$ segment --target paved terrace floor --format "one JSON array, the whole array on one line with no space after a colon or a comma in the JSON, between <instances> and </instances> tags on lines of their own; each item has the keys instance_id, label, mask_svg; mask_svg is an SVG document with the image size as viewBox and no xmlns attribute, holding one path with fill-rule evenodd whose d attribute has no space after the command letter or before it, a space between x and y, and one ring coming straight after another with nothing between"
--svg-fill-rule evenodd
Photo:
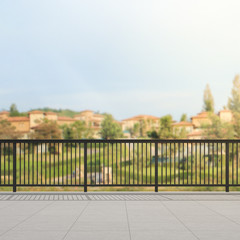
<instances>
[{"instance_id":1,"label":"paved terrace floor","mask_svg":"<svg viewBox=\"0 0 240 240\"><path fill-rule=\"evenodd\" d=\"M86 193L0 193L0 239L29 239L33 240L38 239L81 239L126 240L130 239L134 240L173 239L182 239L186 240L191 239L240 239L240 194L236 193Z\"/></svg>"}]
</instances>

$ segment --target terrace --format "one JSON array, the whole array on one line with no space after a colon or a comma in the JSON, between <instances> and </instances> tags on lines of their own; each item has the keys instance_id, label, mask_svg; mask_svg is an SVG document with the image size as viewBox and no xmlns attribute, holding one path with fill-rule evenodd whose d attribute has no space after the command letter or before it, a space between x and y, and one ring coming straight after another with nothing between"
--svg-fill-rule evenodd
<instances>
[{"instance_id":1,"label":"terrace","mask_svg":"<svg viewBox=\"0 0 240 240\"><path fill-rule=\"evenodd\" d=\"M240 239L240 194L236 193L171 193L167 192L157 193L135 193L131 192L121 193L58 193L4 193L0 194L0 207L1 211L0 220L0 238L3 239L26 240L31 239L49 239L53 240L66 239L114 239L118 240L167 239Z\"/></svg>"}]
</instances>

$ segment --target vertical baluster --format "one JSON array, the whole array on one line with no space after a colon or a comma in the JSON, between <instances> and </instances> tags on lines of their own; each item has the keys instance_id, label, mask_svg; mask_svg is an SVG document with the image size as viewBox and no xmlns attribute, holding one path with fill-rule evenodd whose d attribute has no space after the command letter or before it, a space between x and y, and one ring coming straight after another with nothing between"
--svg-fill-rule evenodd
<instances>
[{"instance_id":1,"label":"vertical baluster","mask_svg":"<svg viewBox=\"0 0 240 240\"><path fill-rule=\"evenodd\" d=\"M142 185L143 183L143 143L141 144L142 146L142 155L141 153L142 157Z\"/></svg>"},{"instance_id":2,"label":"vertical baluster","mask_svg":"<svg viewBox=\"0 0 240 240\"><path fill-rule=\"evenodd\" d=\"M60 162L59 157L59 143L57 143L58 145L58 186L59 184L59 168L60 170L59 165L59 160Z\"/></svg>"},{"instance_id":3,"label":"vertical baluster","mask_svg":"<svg viewBox=\"0 0 240 240\"><path fill-rule=\"evenodd\" d=\"M105 143L103 143L103 184L105 184Z\"/></svg>"},{"instance_id":4,"label":"vertical baluster","mask_svg":"<svg viewBox=\"0 0 240 240\"><path fill-rule=\"evenodd\" d=\"M166 180L165 184L169 183L168 182L167 180L168 172L167 163L168 165L167 161L168 157L167 156L167 141L165 144L165 169L166 173L165 182Z\"/></svg>"},{"instance_id":5,"label":"vertical baluster","mask_svg":"<svg viewBox=\"0 0 240 240\"><path fill-rule=\"evenodd\" d=\"M226 142L226 175L225 173L226 177L226 181L225 179L226 185L226 192L229 192L229 142Z\"/></svg>"},{"instance_id":6,"label":"vertical baluster","mask_svg":"<svg viewBox=\"0 0 240 240\"><path fill-rule=\"evenodd\" d=\"M21 141L19 144L19 152L20 150L19 155L20 153L19 160L19 166L20 164L19 169L19 182L21 186L22 181L21 177L22 179L22 173L21 175L22 171L22 165L21 161L22 163L22 158L21 154L22 154L21 150L22 144L21 146ZM1 161L0 163L1 165Z\"/></svg>"},{"instance_id":7,"label":"vertical baluster","mask_svg":"<svg viewBox=\"0 0 240 240\"><path fill-rule=\"evenodd\" d=\"M122 144L120 141L120 184L122 184Z\"/></svg>"},{"instance_id":8,"label":"vertical baluster","mask_svg":"<svg viewBox=\"0 0 240 240\"><path fill-rule=\"evenodd\" d=\"M146 153L145 151L146 155L146 166L145 164L146 168L146 185L147 183L148 175L147 170L147 166L148 168L147 163L147 152L148 154L147 147L147 142L146 144Z\"/></svg>"},{"instance_id":9,"label":"vertical baluster","mask_svg":"<svg viewBox=\"0 0 240 240\"><path fill-rule=\"evenodd\" d=\"M39 165L38 156L38 148L39 144L37 142L36 147L37 145L37 186L38 184L38 163Z\"/></svg>"},{"instance_id":10,"label":"vertical baluster","mask_svg":"<svg viewBox=\"0 0 240 240\"><path fill-rule=\"evenodd\" d=\"M150 142L150 184L152 184L152 146Z\"/></svg>"},{"instance_id":11,"label":"vertical baluster","mask_svg":"<svg viewBox=\"0 0 240 240\"><path fill-rule=\"evenodd\" d=\"M33 142L32 145L32 182L33 186L35 182L34 179L34 170L35 172L34 165L35 165L34 162L34 152L35 154L34 148L35 146Z\"/></svg>"},{"instance_id":12,"label":"vertical baluster","mask_svg":"<svg viewBox=\"0 0 240 240\"><path fill-rule=\"evenodd\" d=\"M100 153L101 148L101 144L100 141L98 145L99 151L98 150L99 160L99 168L98 166L99 172L99 186L101 183L100 173L101 171L101 151Z\"/></svg>"},{"instance_id":13,"label":"vertical baluster","mask_svg":"<svg viewBox=\"0 0 240 240\"><path fill-rule=\"evenodd\" d=\"M158 192L158 144L156 141L155 146L155 192Z\"/></svg>"},{"instance_id":14,"label":"vertical baluster","mask_svg":"<svg viewBox=\"0 0 240 240\"><path fill-rule=\"evenodd\" d=\"M84 192L87 192L87 144L88 143L84 142Z\"/></svg>"},{"instance_id":15,"label":"vertical baluster","mask_svg":"<svg viewBox=\"0 0 240 240\"><path fill-rule=\"evenodd\" d=\"M164 162L163 155L163 143L161 143L161 185L163 185L163 160ZM156 156L157 160L158 163L158 156Z\"/></svg>"},{"instance_id":16,"label":"vertical baluster","mask_svg":"<svg viewBox=\"0 0 240 240\"><path fill-rule=\"evenodd\" d=\"M42 184L42 141L41 143L41 186Z\"/></svg>"},{"instance_id":17,"label":"vertical baluster","mask_svg":"<svg viewBox=\"0 0 240 240\"><path fill-rule=\"evenodd\" d=\"M172 146L170 141L170 186L172 183L172 176L171 172L172 166Z\"/></svg>"},{"instance_id":18,"label":"vertical baluster","mask_svg":"<svg viewBox=\"0 0 240 240\"><path fill-rule=\"evenodd\" d=\"M16 144L14 141L13 146L13 192L16 192Z\"/></svg>"}]
</instances>

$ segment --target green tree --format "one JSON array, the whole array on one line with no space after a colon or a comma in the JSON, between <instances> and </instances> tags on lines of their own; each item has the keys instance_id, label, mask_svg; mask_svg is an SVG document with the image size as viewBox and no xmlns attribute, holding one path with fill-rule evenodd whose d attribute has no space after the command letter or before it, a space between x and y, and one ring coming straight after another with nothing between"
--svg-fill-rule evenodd
<instances>
[{"instance_id":1,"label":"green tree","mask_svg":"<svg viewBox=\"0 0 240 240\"><path fill-rule=\"evenodd\" d=\"M131 127L127 128L127 131L129 131L131 138L138 137L140 136L140 124L138 123L136 123L132 126L134 127Z\"/></svg>"},{"instance_id":2,"label":"green tree","mask_svg":"<svg viewBox=\"0 0 240 240\"><path fill-rule=\"evenodd\" d=\"M204 102L203 107L203 111L212 112L214 112L214 101L209 85L207 84L205 89L204 92L204 96L203 100Z\"/></svg>"},{"instance_id":3,"label":"green tree","mask_svg":"<svg viewBox=\"0 0 240 240\"><path fill-rule=\"evenodd\" d=\"M172 126L172 117L171 115L167 115L160 118L160 124L159 137L164 139L171 138L173 137Z\"/></svg>"},{"instance_id":4,"label":"green tree","mask_svg":"<svg viewBox=\"0 0 240 240\"><path fill-rule=\"evenodd\" d=\"M233 81L233 87L231 93L231 97L229 97L228 102L228 108L234 112L239 112L240 114L240 75L236 75Z\"/></svg>"},{"instance_id":5,"label":"green tree","mask_svg":"<svg viewBox=\"0 0 240 240\"><path fill-rule=\"evenodd\" d=\"M65 139L80 139L93 138L93 131L90 127L89 125L88 127L84 121L77 121L70 125L66 125L66 124L61 127L64 140Z\"/></svg>"},{"instance_id":6,"label":"green tree","mask_svg":"<svg viewBox=\"0 0 240 240\"><path fill-rule=\"evenodd\" d=\"M20 114L17 108L16 104L12 104L10 107L10 114L8 114L12 117L13 116L19 116Z\"/></svg>"},{"instance_id":7,"label":"green tree","mask_svg":"<svg viewBox=\"0 0 240 240\"><path fill-rule=\"evenodd\" d=\"M61 131L59 127L56 122L57 121L52 121L45 119L40 123L40 124L35 127L34 132L31 137L35 139L60 139L61 137Z\"/></svg>"},{"instance_id":8,"label":"green tree","mask_svg":"<svg viewBox=\"0 0 240 240\"><path fill-rule=\"evenodd\" d=\"M140 135L140 124L139 123L135 123L133 127L133 136L135 137L139 137Z\"/></svg>"},{"instance_id":9,"label":"green tree","mask_svg":"<svg viewBox=\"0 0 240 240\"><path fill-rule=\"evenodd\" d=\"M173 133L173 138L180 139L186 139L187 137L188 132L187 131L185 127L183 127L180 129L176 128Z\"/></svg>"},{"instance_id":10,"label":"green tree","mask_svg":"<svg viewBox=\"0 0 240 240\"><path fill-rule=\"evenodd\" d=\"M158 135L157 131L153 130L154 131L149 131L147 132L147 136L150 138L156 139L159 138L159 133Z\"/></svg>"},{"instance_id":11,"label":"green tree","mask_svg":"<svg viewBox=\"0 0 240 240\"><path fill-rule=\"evenodd\" d=\"M236 138L240 138L240 113L238 112L234 112L233 115L233 121L234 135Z\"/></svg>"},{"instance_id":12,"label":"green tree","mask_svg":"<svg viewBox=\"0 0 240 240\"><path fill-rule=\"evenodd\" d=\"M208 124L204 124L201 126L203 130L203 137L207 139L230 139L234 137L234 130L233 125L226 122L222 122L219 117L219 116L211 114L209 118L210 119L210 123Z\"/></svg>"},{"instance_id":13,"label":"green tree","mask_svg":"<svg viewBox=\"0 0 240 240\"><path fill-rule=\"evenodd\" d=\"M0 139L17 139L23 136L21 135L23 134L17 133L15 129L16 129L15 127L11 125L11 123L6 120L1 120L0 123Z\"/></svg>"},{"instance_id":14,"label":"green tree","mask_svg":"<svg viewBox=\"0 0 240 240\"><path fill-rule=\"evenodd\" d=\"M73 132L72 127L66 124L65 124L60 127L62 131L62 134L63 138L67 140L74 139L73 134Z\"/></svg>"},{"instance_id":15,"label":"green tree","mask_svg":"<svg viewBox=\"0 0 240 240\"><path fill-rule=\"evenodd\" d=\"M183 113L185 114L182 114L180 121L187 121L187 114Z\"/></svg>"},{"instance_id":16,"label":"green tree","mask_svg":"<svg viewBox=\"0 0 240 240\"><path fill-rule=\"evenodd\" d=\"M111 114L103 114L105 115L104 119L101 124L101 128L100 133L102 138L105 139L112 139L119 138L123 136L122 130L120 125L116 122Z\"/></svg>"},{"instance_id":17,"label":"green tree","mask_svg":"<svg viewBox=\"0 0 240 240\"><path fill-rule=\"evenodd\" d=\"M140 120L139 125L139 131L140 137L145 137L146 135L146 124L145 120Z\"/></svg>"}]
</instances>

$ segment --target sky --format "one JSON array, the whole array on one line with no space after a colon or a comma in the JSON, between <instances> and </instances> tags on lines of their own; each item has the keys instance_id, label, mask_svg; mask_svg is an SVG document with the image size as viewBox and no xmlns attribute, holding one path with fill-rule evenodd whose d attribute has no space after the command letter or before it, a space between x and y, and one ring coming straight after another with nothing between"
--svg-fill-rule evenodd
<instances>
[{"instance_id":1,"label":"sky","mask_svg":"<svg viewBox=\"0 0 240 240\"><path fill-rule=\"evenodd\" d=\"M13 1L0 0L0 110L8 109L12 103L16 103L19 111L27 111L34 108L46 107L68 109L79 111L90 109L95 111L111 113L118 121L139 114L147 114L160 117L167 114L171 114L175 120L179 120L183 112L189 117L195 115L202 110L204 88L209 84L214 98L216 111L221 110L226 104L231 93L232 83L235 75L240 73L240 0L195 0L162 0L64 0L17 0Z\"/></svg>"}]
</instances>

